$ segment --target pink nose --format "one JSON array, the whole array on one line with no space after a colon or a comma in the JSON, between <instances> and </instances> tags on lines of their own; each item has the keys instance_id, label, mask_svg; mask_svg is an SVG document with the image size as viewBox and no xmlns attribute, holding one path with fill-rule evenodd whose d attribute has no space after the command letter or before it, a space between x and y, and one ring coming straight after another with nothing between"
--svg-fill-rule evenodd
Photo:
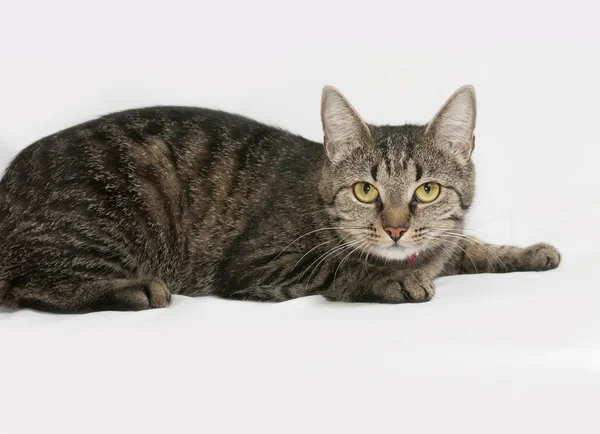
<instances>
[{"instance_id":1,"label":"pink nose","mask_svg":"<svg viewBox=\"0 0 600 434\"><path fill-rule=\"evenodd\" d=\"M384 229L388 234L393 241L396 242L401 238L406 231L408 229L405 227L385 227Z\"/></svg>"}]
</instances>

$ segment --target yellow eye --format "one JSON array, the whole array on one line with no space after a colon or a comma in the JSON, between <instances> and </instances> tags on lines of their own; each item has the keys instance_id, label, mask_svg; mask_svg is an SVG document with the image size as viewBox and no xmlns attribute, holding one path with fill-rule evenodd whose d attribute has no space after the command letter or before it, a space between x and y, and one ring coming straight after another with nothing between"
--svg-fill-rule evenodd
<instances>
[{"instance_id":1,"label":"yellow eye","mask_svg":"<svg viewBox=\"0 0 600 434\"><path fill-rule=\"evenodd\" d=\"M353 190L355 196L360 202L367 203L372 203L378 198L379 194L376 188L372 185L366 182L359 182L354 185Z\"/></svg>"},{"instance_id":2,"label":"yellow eye","mask_svg":"<svg viewBox=\"0 0 600 434\"><path fill-rule=\"evenodd\" d=\"M440 192L440 185L436 183L426 183L417 188L414 195L418 202L425 203L429 203L434 201L439 196Z\"/></svg>"}]
</instances>

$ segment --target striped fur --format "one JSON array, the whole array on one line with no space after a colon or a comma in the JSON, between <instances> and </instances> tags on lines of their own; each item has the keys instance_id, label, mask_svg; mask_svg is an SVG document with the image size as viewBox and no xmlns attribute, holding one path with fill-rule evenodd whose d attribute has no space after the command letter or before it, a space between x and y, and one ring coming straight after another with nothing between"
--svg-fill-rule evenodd
<instances>
[{"instance_id":1,"label":"striped fur","mask_svg":"<svg viewBox=\"0 0 600 434\"><path fill-rule=\"evenodd\" d=\"M462 235L463 221L474 195L474 168L469 158L458 158L456 151L435 137L435 128L413 125L396 126L348 125L345 119L335 124L347 128L331 160L323 145L240 116L206 109L185 107L155 107L115 113L53 134L27 147L12 161L0 183L0 304L9 308L28 307L57 312L76 312L105 309L134 310L168 306L171 293L198 296L211 294L234 299L281 301L318 293L332 300L385 302L428 301L434 294L433 278L445 274L477 271L469 266L470 257L485 271L543 270L558 266L559 256L555 249L545 245L526 250L478 245L478 250ZM414 264L385 257L390 241L380 227L382 217L405 219L411 225L399 249L423 251ZM365 180L378 186L382 199L380 206L364 207L352 198L352 184ZM437 202L423 207L412 200L413 189L430 179L444 186ZM348 131L359 131L360 137L350 137ZM336 121L336 113L323 118Z\"/></svg>"}]
</instances>

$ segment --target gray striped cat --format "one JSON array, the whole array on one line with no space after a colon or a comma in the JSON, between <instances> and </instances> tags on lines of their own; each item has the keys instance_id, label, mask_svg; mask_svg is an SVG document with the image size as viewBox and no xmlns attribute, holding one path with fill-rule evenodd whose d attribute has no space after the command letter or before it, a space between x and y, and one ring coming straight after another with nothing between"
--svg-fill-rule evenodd
<instances>
[{"instance_id":1,"label":"gray striped cat","mask_svg":"<svg viewBox=\"0 0 600 434\"><path fill-rule=\"evenodd\" d=\"M397 303L429 301L434 295L434 278L449 274L547 270L557 267L561 258L554 247L542 243L525 248L484 244L463 234L464 218L473 200L475 188L473 162L476 103L474 89L466 85L454 93L427 125L376 126L365 123L348 101L334 87L325 87L322 96L323 145L237 115L207 109L184 107L158 107L132 110L108 115L41 139L18 154L0 182L0 305L10 308L28 307L57 312L77 312L99 310L138 310L168 306L171 294L212 295L242 300L281 301L318 293L333 301Z\"/></svg>"}]
</instances>

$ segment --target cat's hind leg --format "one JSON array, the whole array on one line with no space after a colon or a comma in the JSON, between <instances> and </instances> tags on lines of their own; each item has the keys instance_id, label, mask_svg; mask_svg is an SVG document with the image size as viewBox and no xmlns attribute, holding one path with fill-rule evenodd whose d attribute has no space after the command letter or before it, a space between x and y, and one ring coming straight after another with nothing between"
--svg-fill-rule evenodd
<instances>
[{"instance_id":1,"label":"cat's hind leg","mask_svg":"<svg viewBox=\"0 0 600 434\"><path fill-rule=\"evenodd\" d=\"M5 305L9 307L31 308L53 312L82 312L104 310L136 311L154 308L168 307L171 296L169 288L161 279L153 278L141 278L139 279L113 279L72 282L59 282L42 285L38 283L13 286L5 292L6 301Z\"/></svg>"},{"instance_id":2,"label":"cat's hind leg","mask_svg":"<svg viewBox=\"0 0 600 434\"><path fill-rule=\"evenodd\" d=\"M443 275L490 273L505 273L523 271L545 271L558 267L561 259L559 251L554 247L548 244L540 243L523 248L515 246L508 246L488 244L472 238L464 238L458 243L455 256L446 265Z\"/></svg>"}]
</instances>

